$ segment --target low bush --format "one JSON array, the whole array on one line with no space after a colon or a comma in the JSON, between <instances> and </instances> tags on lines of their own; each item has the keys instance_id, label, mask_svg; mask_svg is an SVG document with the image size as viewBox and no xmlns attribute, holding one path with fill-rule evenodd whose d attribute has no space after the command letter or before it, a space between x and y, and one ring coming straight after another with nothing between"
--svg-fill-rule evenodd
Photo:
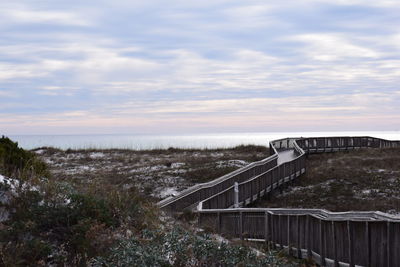
<instances>
[{"instance_id":1,"label":"low bush","mask_svg":"<svg viewBox=\"0 0 400 267\"><path fill-rule=\"evenodd\" d=\"M74 179L57 179L48 173L46 164L41 161L32 153L19 148L18 144L3 136L0 140L0 173L11 178L12 183L6 182L0 183L0 266L86 266L90 265L105 266L289 266L286 262L271 254L259 256L248 247L215 242L207 235L197 235L179 228L172 229L167 219L164 224L159 220L160 212L148 198L139 193L135 187L121 188L113 182L104 183L95 181L85 182L74 182ZM193 180L204 181L217 178L236 168L205 168L193 173ZM182 218L191 221L196 215L188 211L184 211Z\"/></svg>"},{"instance_id":2,"label":"low bush","mask_svg":"<svg viewBox=\"0 0 400 267\"><path fill-rule=\"evenodd\" d=\"M18 144L4 137L0 141L0 173L14 178L0 183L1 196L0 209L2 221L0 221L0 266L55 264L66 264L71 265L84 264L93 257L106 253L114 242L118 239L118 233L127 228L139 232L144 229L151 229L158 224L157 211L135 188L121 191L111 186L107 187L94 184L83 188L76 188L70 183L57 181L48 175L46 165L42 162L32 153L19 148Z\"/></svg>"},{"instance_id":3,"label":"low bush","mask_svg":"<svg viewBox=\"0 0 400 267\"><path fill-rule=\"evenodd\" d=\"M18 143L14 142L6 137L2 136L0 139L0 173L6 176L13 177L19 179L26 179L27 177L40 176L48 176L48 173L46 164L36 158L35 154L18 147Z\"/></svg>"},{"instance_id":4,"label":"low bush","mask_svg":"<svg viewBox=\"0 0 400 267\"><path fill-rule=\"evenodd\" d=\"M236 245L223 242L217 242L208 235L196 235L180 228L176 228L169 232L153 231L143 231L140 237L135 237L121 241L113 248L110 254L104 257L98 257L93 261L93 265L98 266L166 266L244 266L297 266L284 259L279 259L276 254L269 252L263 255L259 255L248 247L243 245Z\"/></svg>"}]
</instances>

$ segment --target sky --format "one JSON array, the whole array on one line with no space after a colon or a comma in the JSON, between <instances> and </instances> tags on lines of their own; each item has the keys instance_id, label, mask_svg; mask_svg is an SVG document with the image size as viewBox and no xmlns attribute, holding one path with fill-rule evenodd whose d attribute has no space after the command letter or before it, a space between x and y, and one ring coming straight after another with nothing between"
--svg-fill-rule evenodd
<instances>
[{"instance_id":1,"label":"sky","mask_svg":"<svg viewBox=\"0 0 400 267\"><path fill-rule=\"evenodd\" d=\"M161 134L241 132L360 131L400 131L400 0L336 0L268 1L204 0L200 1L178 0L161 1L145 0L67 0L1 0L0 6L0 134Z\"/></svg>"}]
</instances>

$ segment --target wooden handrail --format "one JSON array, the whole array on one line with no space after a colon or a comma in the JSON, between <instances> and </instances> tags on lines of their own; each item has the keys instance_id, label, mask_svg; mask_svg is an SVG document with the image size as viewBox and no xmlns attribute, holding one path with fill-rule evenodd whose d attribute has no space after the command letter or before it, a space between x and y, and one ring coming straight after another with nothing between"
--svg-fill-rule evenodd
<instances>
[{"instance_id":1,"label":"wooden handrail","mask_svg":"<svg viewBox=\"0 0 400 267\"><path fill-rule=\"evenodd\" d=\"M312 257L319 265L348 266L400 266L400 217L376 211L366 212L332 212L321 209L290 209L232 208L233 195L231 186L220 191L201 201L198 206L199 220L199 225L212 227L219 232L229 236L244 239L261 240L287 250L289 254L303 258ZM400 147L400 141L391 141L367 136L363 137L327 137L305 138L291 138L276 140L269 143L274 153L278 153L282 149L292 148L298 154L294 159L275 166L244 181L239 184L239 200L243 207L262 196L271 192L281 185L289 182L305 172L305 156L309 153L321 153L372 147L375 148Z\"/></svg>"}]
</instances>

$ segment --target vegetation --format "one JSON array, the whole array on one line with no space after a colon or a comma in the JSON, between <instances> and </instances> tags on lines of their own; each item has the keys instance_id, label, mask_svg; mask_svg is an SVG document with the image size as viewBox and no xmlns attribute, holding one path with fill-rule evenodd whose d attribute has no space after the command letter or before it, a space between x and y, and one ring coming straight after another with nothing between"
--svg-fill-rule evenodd
<instances>
[{"instance_id":1,"label":"vegetation","mask_svg":"<svg viewBox=\"0 0 400 267\"><path fill-rule=\"evenodd\" d=\"M134 187L122 189L113 183L93 183L84 185L49 175L46 165L32 153L25 151L9 139L4 137L0 141L0 173L7 176L0 184L0 266L209 266L291 266L286 259L282 259L268 251L264 254L257 255L253 250L242 244L232 244L217 242L205 234L198 234L178 226L180 223L162 216L158 209Z\"/></svg>"},{"instance_id":2,"label":"vegetation","mask_svg":"<svg viewBox=\"0 0 400 267\"><path fill-rule=\"evenodd\" d=\"M294 266L286 259L280 258L271 252L266 255L259 255L248 247L241 245L232 245L225 242L217 243L208 234L199 235L195 235L181 228L176 228L169 232L155 231L144 231L140 237L135 237L121 241L113 248L111 253L106 257L99 257L94 260L95 265L102 266L205 266Z\"/></svg>"},{"instance_id":3,"label":"vegetation","mask_svg":"<svg viewBox=\"0 0 400 267\"><path fill-rule=\"evenodd\" d=\"M307 172L297 180L295 184L283 190L283 194L277 194L270 199L257 204L257 206L268 207L316 208L321 208L333 211L339 211L362 210L364 211L375 210L392 213L400 213L400 193L398 189L400 184L400 149L362 149L357 151L309 155L307 162Z\"/></svg>"},{"instance_id":4,"label":"vegetation","mask_svg":"<svg viewBox=\"0 0 400 267\"><path fill-rule=\"evenodd\" d=\"M92 149L80 150L62 150L51 148L42 148L34 150L42 160L48 162L49 169L57 179L73 183L79 188L86 187L94 183L100 183L107 186L112 185L122 188L137 187L140 192L150 197L154 197L156 201L169 195L163 192L171 189L175 191L180 191L197 183L202 183L210 181L255 161L268 157L267 147L250 145L246 146L242 145L237 147L224 149L183 149L171 148L163 150L143 150L139 151L119 149L108 149L96 150Z\"/></svg>"},{"instance_id":5,"label":"vegetation","mask_svg":"<svg viewBox=\"0 0 400 267\"><path fill-rule=\"evenodd\" d=\"M48 174L46 165L41 161L36 158L34 153L24 150L18 147L18 143L12 142L9 138L2 136L0 139L0 173L7 176L16 178L20 179L24 179L28 177L33 177L38 175L47 176Z\"/></svg>"}]
</instances>

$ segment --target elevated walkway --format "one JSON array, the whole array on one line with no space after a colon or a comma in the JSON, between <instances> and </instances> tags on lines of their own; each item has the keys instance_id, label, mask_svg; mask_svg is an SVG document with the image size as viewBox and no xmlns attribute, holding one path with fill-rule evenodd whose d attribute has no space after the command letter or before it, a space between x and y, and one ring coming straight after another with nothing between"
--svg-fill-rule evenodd
<instances>
[{"instance_id":1,"label":"elevated walkway","mask_svg":"<svg viewBox=\"0 0 400 267\"><path fill-rule=\"evenodd\" d=\"M400 141L391 141L370 137L312 137L310 138L286 138L270 142L270 157L242 168L208 183L197 185L182 192L179 196L159 202L160 208L173 212L178 212L199 202L198 210L200 226L207 226L212 228L217 232L231 237L252 240L263 240L273 246L285 249L288 253L300 258L313 258L320 266L400 266L400 217L390 215L379 212L355 212L333 213L325 210L295 209L265 209L233 208L235 200L240 206L245 206L268 194L304 173L306 169L305 154L344 151L362 148L387 148L400 147ZM238 183L238 194L234 189L234 183Z\"/></svg>"},{"instance_id":2,"label":"elevated walkway","mask_svg":"<svg viewBox=\"0 0 400 267\"><path fill-rule=\"evenodd\" d=\"M286 149L284 150L278 150L278 165L291 161L295 159L297 155L296 154L296 150L294 149Z\"/></svg>"}]
</instances>

